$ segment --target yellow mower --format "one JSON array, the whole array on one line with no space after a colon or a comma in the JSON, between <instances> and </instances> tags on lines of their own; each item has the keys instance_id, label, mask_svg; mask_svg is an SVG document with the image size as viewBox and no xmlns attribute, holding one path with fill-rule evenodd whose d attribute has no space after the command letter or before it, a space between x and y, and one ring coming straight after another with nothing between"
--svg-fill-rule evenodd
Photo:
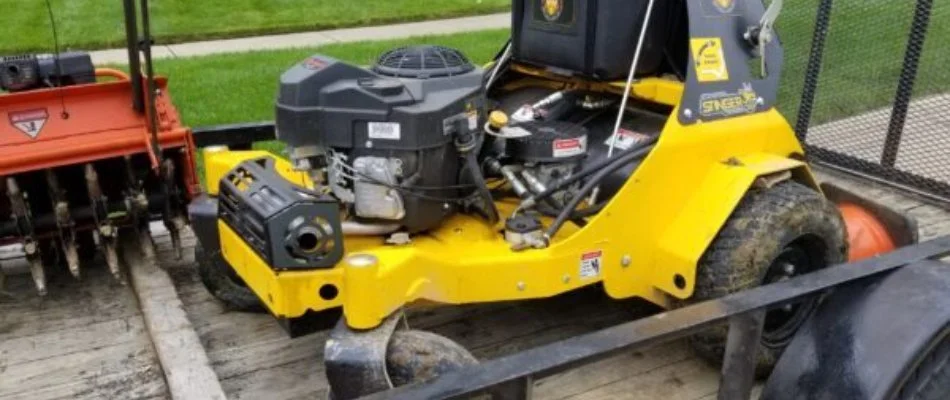
<instances>
[{"instance_id":1,"label":"yellow mower","mask_svg":"<svg viewBox=\"0 0 950 400\"><path fill-rule=\"evenodd\" d=\"M325 347L327 370L335 399L349 399L432 376L476 361L465 349L433 334L405 329L401 310L419 303L462 304L544 298L596 285L615 299L638 297L668 309L807 273L848 259L849 240L843 217L812 176L796 135L775 107L783 50L773 26L783 2L773 0L768 9L758 0L637 1L515 0L512 38L491 65L479 69L457 50L434 46L398 48L384 53L373 67L363 68L316 54L283 74L276 105L276 136L288 146L289 160L254 151L205 150L207 195L191 203L190 213L197 236L201 278L213 293L234 309L266 308L294 335L305 333L313 320L342 309L343 316ZM814 306L814 299L771 311L766 319L758 366L767 369ZM697 352L711 360L722 359L725 329L693 337ZM910 236L887 231L869 246L872 253L905 243ZM883 229L874 218L864 218L851 233Z\"/></svg>"}]
</instances>

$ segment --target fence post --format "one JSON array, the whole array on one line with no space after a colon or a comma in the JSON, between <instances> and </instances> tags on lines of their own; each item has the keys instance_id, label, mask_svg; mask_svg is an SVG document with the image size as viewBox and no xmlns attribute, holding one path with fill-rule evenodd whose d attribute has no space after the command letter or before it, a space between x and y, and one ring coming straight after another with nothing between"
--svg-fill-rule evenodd
<instances>
[{"instance_id":1,"label":"fence post","mask_svg":"<svg viewBox=\"0 0 950 400\"><path fill-rule=\"evenodd\" d=\"M896 161L909 107L918 70L919 63L926 38L933 6L933 0L917 0L914 17L909 36L890 121L882 155L881 164L888 167L893 167Z\"/></svg>"},{"instance_id":2,"label":"fence post","mask_svg":"<svg viewBox=\"0 0 950 400\"><path fill-rule=\"evenodd\" d=\"M821 0L817 12L810 53L805 75L805 80L795 130L800 142L805 142L812 115L814 102L821 69L825 43L829 26L833 0Z\"/></svg>"}]
</instances>

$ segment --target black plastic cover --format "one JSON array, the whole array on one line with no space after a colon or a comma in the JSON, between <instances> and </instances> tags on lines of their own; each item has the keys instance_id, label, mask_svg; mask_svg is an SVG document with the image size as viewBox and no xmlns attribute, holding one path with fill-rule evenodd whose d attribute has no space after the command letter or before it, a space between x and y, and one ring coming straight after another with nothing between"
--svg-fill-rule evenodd
<instances>
[{"instance_id":1,"label":"black plastic cover","mask_svg":"<svg viewBox=\"0 0 950 400\"><path fill-rule=\"evenodd\" d=\"M239 234L252 249L274 269L299 269L332 268L342 259L344 247L338 204L335 199L292 184L280 176L274 168L274 160L270 157L242 162L221 179L219 188L219 218Z\"/></svg>"},{"instance_id":2,"label":"black plastic cover","mask_svg":"<svg viewBox=\"0 0 950 400\"><path fill-rule=\"evenodd\" d=\"M619 79L627 76L635 52L648 2L643 0L514 0L512 28L513 56L515 60L546 67L552 67L604 80ZM681 5L679 0L656 1L637 71L639 75L654 74L662 67L672 30L677 26Z\"/></svg>"},{"instance_id":3,"label":"black plastic cover","mask_svg":"<svg viewBox=\"0 0 950 400\"><path fill-rule=\"evenodd\" d=\"M432 79L401 79L379 75L368 70L344 63L327 56L316 55L299 64L282 75L279 95L276 107L277 138L292 147L318 146L340 149L363 148L416 151L450 145L460 125L479 131L485 102L481 69L475 69L461 75Z\"/></svg>"}]
</instances>

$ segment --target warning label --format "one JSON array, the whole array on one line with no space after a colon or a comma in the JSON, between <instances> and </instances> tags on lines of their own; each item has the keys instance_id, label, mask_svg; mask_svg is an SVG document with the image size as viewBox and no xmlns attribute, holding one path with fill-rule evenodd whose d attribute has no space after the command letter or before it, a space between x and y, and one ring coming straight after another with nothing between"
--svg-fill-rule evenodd
<instances>
[{"instance_id":1,"label":"warning label","mask_svg":"<svg viewBox=\"0 0 950 400\"><path fill-rule=\"evenodd\" d=\"M721 38L694 38L690 40L690 45L693 57L697 79L700 83L711 82L728 81L729 77L728 69L726 63Z\"/></svg>"},{"instance_id":2,"label":"warning label","mask_svg":"<svg viewBox=\"0 0 950 400\"><path fill-rule=\"evenodd\" d=\"M12 126L34 139L39 135L48 120L49 116L46 109L35 109L23 111L13 112L9 113L9 120Z\"/></svg>"},{"instance_id":3,"label":"warning label","mask_svg":"<svg viewBox=\"0 0 950 400\"><path fill-rule=\"evenodd\" d=\"M571 157L586 154L586 137L579 137L581 138L563 139L555 140L553 143L553 157L558 158Z\"/></svg>"},{"instance_id":4,"label":"warning label","mask_svg":"<svg viewBox=\"0 0 950 400\"><path fill-rule=\"evenodd\" d=\"M582 254L579 273L580 279L593 278L600 276L602 261L602 255L603 251L593 251Z\"/></svg>"},{"instance_id":5,"label":"warning label","mask_svg":"<svg viewBox=\"0 0 950 400\"><path fill-rule=\"evenodd\" d=\"M609 147L613 142L613 147L618 150L627 150L629 149L638 143L645 141L651 138L651 136L622 128L620 128L615 135L608 137L604 144Z\"/></svg>"}]
</instances>

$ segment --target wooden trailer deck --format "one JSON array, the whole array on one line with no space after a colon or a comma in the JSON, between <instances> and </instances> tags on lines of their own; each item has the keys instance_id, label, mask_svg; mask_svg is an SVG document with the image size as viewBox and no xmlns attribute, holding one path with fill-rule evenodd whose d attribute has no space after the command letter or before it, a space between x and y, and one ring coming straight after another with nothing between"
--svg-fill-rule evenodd
<instances>
[{"instance_id":1,"label":"wooden trailer deck","mask_svg":"<svg viewBox=\"0 0 950 400\"><path fill-rule=\"evenodd\" d=\"M51 281L48 298L37 298L27 275L9 275L0 297L0 399L102 399L106 398L151 399L170 398L172 393L190 393L189 398L203 398L217 387L195 378L186 368L213 370L226 396L235 399L323 399L328 389L321 362L325 332L290 340L270 316L227 312L206 292L195 273L189 249L184 260L174 260L167 236L158 236L159 257L171 278L149 287L145 298L140 284L138 297L132 287L116 284L103 266L85 268L81 283L63 275ZM591 290L542 301L425 310L410 314L410 325L442 334L467 346L479 359L489 359L623 322L652 311L651 307L638 301L614 302ZM690 400L715 398L719 373L696 358L682 341L639 352L631 352L537 382L535 392L536 399L639 399ZM822 177L907 212L918 219L922 240L950 233L950 211L915 200L890 189L823 172ZM162 335L157 346L151 337L168 330L154 327L169 322L149 320L177 313L179 299L189 321L174 327L174 335ZM10 273L23 269L15 253L0 251L0 265ZM194 332L200 340L196 356L188 346L188 333ZM179 353L162 356L174 379L168 380L158 360L161 352ZM178 297L162 298L161 290L171 289L171 281ZM187 236L185 245L192 248L195 239ZM200 365L206 353L211 368ZM155 305L167 307L156 314Z\"/></svg>"}]
</instances>

